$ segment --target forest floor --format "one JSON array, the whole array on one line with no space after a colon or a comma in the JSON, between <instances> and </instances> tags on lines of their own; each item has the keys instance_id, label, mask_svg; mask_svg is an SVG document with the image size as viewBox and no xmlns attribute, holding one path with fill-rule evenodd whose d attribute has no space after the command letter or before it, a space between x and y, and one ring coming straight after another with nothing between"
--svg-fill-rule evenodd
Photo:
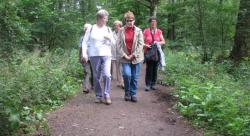
<instances>
[{"instance_id":1,"label":"forest floor","mask_svg":"<svg viewBox=\"0 0 250 136\"><path fill-rule=\"evenodd\" d=\"M160 85L157 85L158 90L154 91L145 92L144 89L145 65L143 65L138 92L138 103L133 103L129 101L124 101L124 90L116 86L118 81L112 80L111 87L111 95L112 103L111 105L99 104L94 103L95 95L93 89L89 94L85 94L80 91L77 95L68 100L64 106L53 112L49 113L47 118L48 120L50 135L55 136L202 136L204 135L202 130L193 128L191 124L180 115L175 109L176 99L170 95L171 89L172 88Z\"/></svg>"}]
</instances>

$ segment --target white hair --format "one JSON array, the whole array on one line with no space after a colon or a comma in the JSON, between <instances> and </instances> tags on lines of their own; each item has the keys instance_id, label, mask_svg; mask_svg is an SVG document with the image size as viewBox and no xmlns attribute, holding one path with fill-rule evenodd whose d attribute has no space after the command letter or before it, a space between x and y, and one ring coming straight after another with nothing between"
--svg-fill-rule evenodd
<instances>
[{"instance_id":1,"label":"white hair","mask_svg":"<svg viewBox=\"0 0 250 136\"><path fill-rule=\"evenodd\" d=\"M109 16L109 14L106 10L102 9L98 11L96 15L97 19L99 19L106 16Z\"/></svg>"}]
</instances>

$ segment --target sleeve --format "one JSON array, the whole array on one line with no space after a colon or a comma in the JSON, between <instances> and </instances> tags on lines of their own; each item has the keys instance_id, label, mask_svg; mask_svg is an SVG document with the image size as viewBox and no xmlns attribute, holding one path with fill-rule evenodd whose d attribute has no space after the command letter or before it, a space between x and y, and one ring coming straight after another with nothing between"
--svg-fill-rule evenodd
<instances>
[{"instance_id":1,"label":"sleeve","mask_svg":"<svg viewBox=\"0 0 250 136\"><path fill-rule=\"evenodd\" d=\"M113 34L111 29L108 27L109 34L110 40L110 45L112 46L116 44L116 41Z\"/></svg>"},{"instance_id":2,"label":"sleeve","mask_svg":"<svg viewBox=\"0 0 250 136\"><path fill-rule=\"evenodd\" d=\"M81 44L82 48L82 55L85 59L86 58L88 57L87 52L88 44L90 36L90 32L92 28L93 27L89 27L86 31L86 32L84 36Z\"/></svg>"},{"instance_id":3,"label":"sleeve","mask_svg":"<svg viewBox=\"0 0 250 136\"><path fill-rule=\"evenodd\" d=\"M140 57L137 55L141 55L139 54L143 51L144 43L143 34L141 30L139 30L138 35L137 39L138 37L138 39L136 48L134 53L132 54L136 57Z\"/></svg>"},{"instance_id":4,"label":"sleeve","mask_svg":"<svg viewBox=\"0 0 250 136\"><path fill-rule=\"evenodd\" d=\"M150 32L149 28L145 28L147 29L144 29L143 33L144 41L145 43L146 37L149 36L147 35L151 33Z\"/></svg>"},{"instance_id":5,"label":"sleeve","mask_svg":"<svg viewBox=\"0 0 250 136\"><path fill-rule=\"evenodd\" d=\"M121 57L123 57L125 54L124 50L123 52L122 41L123 43L122 38L122 31L124 31L120 29L119 33L118 31L117 44L117 50L118 48L117 52L118 50L118 55Z\"/></svg>"},{"instance_id":6,"label":"sleeve","mask_svg":"<svg viewBox=\"0 0 250 136\"><path fill-rule=\"evenodd\" d=\"M115 36L114 32L112 32L112 38L114 39L114 43L111 44L112 49L116 49L117 45L116 46L117 42L117 38Z\"/></svg>"},{"instance_id":7,"label":"sleeve","mask_svg":"<svg viewBox=\"0 0 250 136\"><path fill-rule=\"evenodd\" d=\"M82 46L83 36L81 36L80 39L79 44L79 48L83 47Z\"/></svg>"}]
</instances>

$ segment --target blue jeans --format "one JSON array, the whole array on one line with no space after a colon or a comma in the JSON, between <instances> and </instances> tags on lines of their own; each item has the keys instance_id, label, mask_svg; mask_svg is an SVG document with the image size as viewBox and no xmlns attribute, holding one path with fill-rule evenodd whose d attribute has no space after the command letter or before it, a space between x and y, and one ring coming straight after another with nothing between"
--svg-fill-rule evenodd
<instances>
[{"instance_id":1,"label":"blue jeans","mask_svg":"<svg viewBox=\"0 0 250 136\"><path fill-rule=\"evenodd\" d=\"M97 99L98 98L102 98L104 93L104 97L110 97L110 92L111 76L111 72L110 74L111 68L111 57L109 56L93 56L95 57L90 57L90 61L92 68L93 73L94 87ZM104 88L102 92L102 90L100 78L102 74L104 81Z\"/></svg>"},{"instance_id":2,"label":"blue jeans","mask_svg":"<svg viewBox=\"0 0 250 136\"><path fill-rule=\"evenodd\" d=\"M125 95L128 96L136 96L138 87L138 83L140 75L141 67L142 64L140 63L135 64L127 63L122 63L122 70L124 82L125 91Z\"/></svg>"}]
</instances>

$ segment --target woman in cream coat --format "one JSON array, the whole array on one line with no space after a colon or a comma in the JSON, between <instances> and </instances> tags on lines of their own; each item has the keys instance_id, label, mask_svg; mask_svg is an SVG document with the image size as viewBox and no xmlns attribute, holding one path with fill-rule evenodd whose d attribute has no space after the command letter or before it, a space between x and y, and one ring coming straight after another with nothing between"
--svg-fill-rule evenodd
<instances>
[{"instance_id":1,"label":"woman in cream coat","mask_svg":"<svg viewBox=\"0 0 250 136\"><path fill-rule=\"evenodd\" d=\"M120 61L122 64L122 71L124 83L125 91L125 98L124 96L125 101L128 101L137 102L137 97L138 83L140 75L141 68L142 62L144 59L143 50L144 42L143 37L142 30L134 25L135 19L134 15L132 12L128 11L124 16L125 22L126 22L125 26L120 29L118 36L118 42L119 54L121 58Z\"/></svg>"}]
</instances>

